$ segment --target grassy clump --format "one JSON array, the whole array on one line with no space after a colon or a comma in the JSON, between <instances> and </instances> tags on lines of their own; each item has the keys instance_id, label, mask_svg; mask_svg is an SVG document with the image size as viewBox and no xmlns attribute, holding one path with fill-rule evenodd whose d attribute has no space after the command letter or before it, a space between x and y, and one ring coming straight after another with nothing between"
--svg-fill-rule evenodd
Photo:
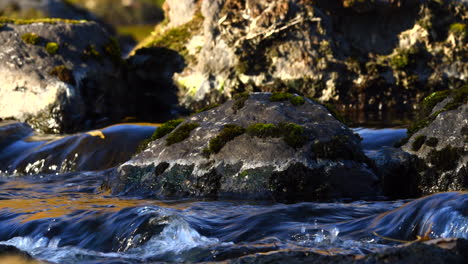
<instances>
[{"instance_id":1,"label":"grassy clump","mask_svg":"<svg viewBox=\"0 0 468 264\"><path fill-rule=\"evenodd\" d=\"M0 17L0 23L5 24L9 23L11 24L20 25L24 25L36 23L55 24L59 23L76 24L85 23L88 21L84 20L73 20L67 19L53 18L49 18L29 19L16 19L5 17Z\"/></svg>"},{"instance_id":2,"label":"grassy clump","mask_svg":"<svg viewBox=\"0 0 468 264\"><path fill-rule=\"evenodd\" d=\"M55 42L49 42L47 43L45 48L48 53L52 55L56 54L58 52L59 48L59 44Z\"/></svg>"},{"instance_id":3,"label":"grassy clump","mask_svg":"<svg viewBox=\"0 0 468 264\"><path fill-rule=\"evenodd\" d=\"M148 147L149 143L161 138L170 133L179 125L185 120L183 119L179 119L175 120L171 120L163 124L159 127L156 130L150 138L143 141L137 148L136 153L139 153L143 151Z\"/></svg>"},{"instance_id":4,"label":"grassy clump","mask_svg":"<svg viewBox=\"0 0 468 264\"><path fill-rule=\"evenodd\" d=\"M294 123L279 123L278 125L270 124L257 123L250 126L246 129L246 133L251 136L262 138L266 138L270 137L277 138L282 137L285 142L290 146L294 148L300 148L306 143L307 139L305 135L305 129L301 126Z\"/></svg>"},{"instance_id":5,"label":"grassy clump","mask_svg":"<svg viewBox=\"0 0 468 264\"><path fill-rule=\"evenodd\" d=\"M251 125L246 129L246 133L251 136L256 137L262 138L273 137L280 137L282 136L278 127L273 124L268 124L258 123L256 124Z\"/></svg>"},{"instance_id":6,"label":"grassy clump","mask_svg":"<svg viewBox=\"0 0 468 264\"><path fill-rule=\"evenodd\" d=\"M437 146L439 142L438 138L432 137L430 138L424 143L428 146L433 148L437 147Z\"/></svg>"},{"instance_id":7,"label":"grassy clump","mask_svg":"<svg viewBox=\"0 0 468 264\"><path fill-rule=\"evenodd\" d=\"M41 39L37 34L33 33L26 33L21 36L21 37L23 41L27 44L34 45L38 45L40 43Z\"/></svg>"},{"instance_id":8,"label":"grassy clump","mask_svg":"<svg viewBox=\"0 0 468 264\"><path fill-rule=\"evenodd\" d=\"M204 153L211 154L215 154L219 152L228 142L241 135L245 133L245 129L244 128L234 124L226 124L220 134L211 140L210 140L208 148L204 150Z\"/></svg>"},{"instance_id":9,"label":"grassy clump","mask_svg":"<svg viewBox=\"0 0 468 264\"><path fill-rule=\"evenodd\" d=\"M457 164L457 162L462 155L463 153L463 148L455 148L448 145L448 146L439 151L434 151L429 153L428 158L429 162L434 165L435 168L440 171L447 171L456 168Z\"/></svg>"},{"instance_id":10,"label":"grassy clump","mask_svg":"<svg viewBox=\"0 0 468 264\"><path fill-rule=\"evenodd\" d=\"M274 92L270 98L271 103L272 102L276 102L285 101L289 100L294 97L294 95L290 93L280 93L276 92L275 94Z\"/></svg>"},{"instance_id":11,"label":"grassy clump","mask_svg":"<svg viewBox=\"0 0 468 264\"><path fill-rule=\"evenodd\" d=\"M195 110L195 114L201 113L215 108L221 105L219 104L211 104L213 105L209 105L202 108L196 111Z\"/></svg>"},{"instance_id":12,"label":"grassy clump","mask_svg":"<svg viewBox=\"0 0 468 264\"><path fill-rule=\"evenodd\" d=\"M294 106L299 106L305 104L305 99L303 97L299 96L295 96L291 98L290 101Z\"/></svg>"},{"instance_id":13,"label":"grassy clump","mask_svg":"<svg viewBox=\"0 0 468 264\"><path fill-rule=\"evenodd\" d=\"M414 151L418 151L426 141L426 136L422 135L420 135L416 137L412 144L412 150Z\"/></svg>"},{"instance_id":14,"label":"grassy clump","mask_svg":"<svg viewBox=\"0 0 468 264\"><path fill-rule=\"evenodd\" d=\"M453 34L458 37L465 37L467 34L467 28L466 24L460 23L454 23L449 26L449 32Z\"/></svg>"},{"instance_id":15,"label":"grassy clump","mask_svg":"<svg viewBox=\"0 0 468 264\"><path fill-rule=\"evenodd\" d=\"M75 85L75 81L72 70L68 69L65 65L61 65L53 68L49 73L49 74L54 76L58 78L60 81L73 85Z\"/></svg>"},{"instance_id":16,"label":"grassy clump","mask_svg":"<svg viewBox=\"0 0 468 264\"><path fill-rule=\"evenodd\" d=\"M290 93L280 93L276 92L278 93L273 93L269 100L272 102L278 102L285 101L289 100L293 105L298 106L303 105L305 102L304 98L300 96L296 96Z\"/></svg>"},{"instance_id":17,"label":"grassy clump","mask_svg":"<svg viewBox=\"0 0 468 264\"><path fill-rule=\"evenodd\" d=\"M166 138L166 145L169 146L183 141L189 137L191 132L198 127L199 127L199 123L187 123L180 126Z\"/></svg>"},{"instance_id":18,"label":"grassy clump","mask_svg":"<svg viewBox=\"0 0 468 264\"><path fill-rule=\"evenodd\" d=\"M244 107L245 103L248 99L249 97L249 93L245 92L244 93L240 93L235 95L234 98L235 101L234 102L232 108L234 111L235 112L236 112Z\"/></svg>"}]
</instances>

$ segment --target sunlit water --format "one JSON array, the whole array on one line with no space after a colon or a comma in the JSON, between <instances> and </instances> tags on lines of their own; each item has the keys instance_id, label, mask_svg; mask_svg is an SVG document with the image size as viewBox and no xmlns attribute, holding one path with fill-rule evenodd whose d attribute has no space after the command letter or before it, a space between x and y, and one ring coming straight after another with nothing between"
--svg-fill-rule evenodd
<instances>
[{"instance_id":1,"label":"sunlit water","mask_svg":"<svg viewBox=\"0 0 468 264\"><path fill-rule=\"evenodd\" d=\"M6 176L0 179L0 243L15 246L30 253L37 258L58 263L140 263L224 261L255 253L289 249L308 250L322 254L365 254L396 245L393 239L409 241L421 236L440 237L468 237L468 193L444 193L412 201L333 203L317 203L279 204L252 202L183 200L175 201L160 201L113 197L101 190L100 186L106 171L84 172L33 175L19 178ZM364 138L365 151L374 151L383 145L391 145L401 137L402 129L393 131L356 129Z\"/></svg>"}]
</instances>

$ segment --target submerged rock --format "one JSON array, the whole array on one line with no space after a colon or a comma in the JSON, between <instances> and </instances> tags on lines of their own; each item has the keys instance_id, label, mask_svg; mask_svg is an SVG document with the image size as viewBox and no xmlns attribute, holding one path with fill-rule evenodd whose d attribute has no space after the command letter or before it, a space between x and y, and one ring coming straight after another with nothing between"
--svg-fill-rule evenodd
<instances>
[{"instance_id":1,"label":"submerged rock","mask_svg":"<svg viewBox=\"0 0 468 264\"><path fill-rule=\"evenodd\" d=\"M61 133L93 128L107 123L119 121L129 113L129 103L128 90L120 78L121 65L120 52L117 42L107 34L105 30L96 23L71 20L43 19L30 21L24 20L2 19L0 27L0 77L2 81L0 88L0 118L12 118L30 124L34 129L49 133Z\"/></svg>"},{"instance_id":2,"label":"submerged rock","mask_svg":"<svg viewBox=\"0 0 468 264\"><path fill-rule=\"evenodd\" d=\"M425 99L423 103L430 109L428 115L417 122L410 129L411 136L408 141L401 149L415 155L421 160L423 164L417 167L421 178L419 186L423 194L427 194L448 191L460 191L468 189L468 86L463 88L435 93Z\"/></svg>"},{"instance_id":3,"label":"submerged rock","mask_svg":"<svg viewBox=\"0 0 468 264\"><path fill-rule=\"evenodd\" d=\"M389 1L312 1L292 0L270 1L233 0L213 1L194 0L172 1L166 2L167 22L157 27L154 34L141 43L140 47L155 47L171 49L179 53L186 61L179 64L185 70L174 75L173 80L181 90L180 101L187 107L196 109L212 103L219 103L236 93L244 91L288 91L319 99L324 102L336 103L341 110L374 111L394 110L412 112L419 98L432 91L446 87L447 83L455 87L465 82L468 75L466 62L463 58L467 52L465 16L466 10L466 1ZM157 75L170 82L166 75ZM172 64L179 61L168 58Z\"/></svg>"},{"instance_id":4,"label":"submerged rock","mask_svg":"<svg viewBox=\"0 0 468 264\"><path fill-rule=\"evenodd\" d=\"M325 107L311 100L290 94L255 93L257 94L240 94L233 100L215 108L195 115L184 121L173 121L162 126L158 129L147 149L119 167L115 177L110 179L108 183L112 188L114 193L137 194L145 194L158 197L199 197L272 200L281 201L304 201L343 198L356 198L372 197L380 194L378 179L370 168L369 161L360 148L360 138L331 115Z\"/></svg>"},{"instance_id":5,"label":"submerged rock","mask_svg":"<svg viewBox=\"0 0 468 264\"><path fill-rule=\"evenodd\" d=\"M360 264L381 264L385 263L406 264L431 263L437 264L454 263L466 263L468 246L468 241L465 239L439 239L425 242L412 243L363 256L336 255L327 256L322 254L328 252L322 250L320 254L313 251L304 251L284 250L247 256L227 262L232 264L237 263L293 263L324 264L328 263L339 264Z\"/></svg>"}]
</instances>

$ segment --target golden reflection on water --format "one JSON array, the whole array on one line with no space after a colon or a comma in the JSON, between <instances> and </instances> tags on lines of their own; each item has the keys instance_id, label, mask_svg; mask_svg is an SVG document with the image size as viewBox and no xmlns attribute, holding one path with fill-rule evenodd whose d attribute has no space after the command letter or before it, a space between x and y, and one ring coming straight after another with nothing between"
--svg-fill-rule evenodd
<instances>
[{"instance_id":1,"label":"golden reflection on water","mask_svg":"<svg viewBox=\"0 0 468 264\"><path fill-rule=\"evenodd\" d=\"M182 210L190 206L190 202L176 205L156 200L134 199L125 199L111 196L107 192L93 193L63 192L65 193L47 192L49 193L31 191L31 189L41 188L36 184L32 184L25 182L16 181L4 184L0 190L0 195L4 197L6 189L11 194L14 190L21 189L21 196L12 196L7 199L0 199L0 211L6 210L10 212L19 213L24 213L20 219L23 223L35 220L49 218L57 218L80 210L91 211L108 212L112 213L129 207L156 206L180 209Z\"/></svg>"}]
</instances>

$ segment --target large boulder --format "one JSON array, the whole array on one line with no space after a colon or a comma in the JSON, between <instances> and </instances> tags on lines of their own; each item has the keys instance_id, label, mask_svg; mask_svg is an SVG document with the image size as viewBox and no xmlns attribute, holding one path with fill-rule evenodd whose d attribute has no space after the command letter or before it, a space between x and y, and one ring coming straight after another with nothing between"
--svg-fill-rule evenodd
<instances>
[{"instance_id":1,"label":"large boulder","mask_svg":"<svg viewBox=\"0 0 468 264\"><path fill-rule=\"evenodd\" d=\"M0 78L2 82L0 86L0 118L12 118L29 124L34 128L41 131L53 133L77 131L102 125L120 120L129 114L129 103L128 90L121 77L121 58L118 44L104 29L94 22L52 19L28 20L3 19L0 22Z\"/></svg>"},{"instance_id":2,"label":"large boulder","mask_svg":"<svg viewBox=\"0 0 468 264\"><path fill-rule=\"evenodd\" d=\"M113 189L113 193L135 194L159 197L197 197L274 200L279 201L303 201L348 198L356 199L380 195L379 179L372 171L368 158L363 154L360 145L360 138L340 122L333 117L325 107L311 100L290 94L255 93L257 94L240 94L233 100L215 108L192 116L183 121L171 121L158 129L147 149L119 167L115 176L110 178L107 184Z\"/></svg>"},{"instance_id":3,"label":"large boulder","mask_svg":"<svg viewBox=\"0 0 468 264\"><path fill-rule=\"evenodd\" d=\"M465 17L467 1L403 1L397 0L361 1L314 1L292 0L271 1L231 0L206 1L200 0L167 0L166 4L167 22L157 27L155 31L140 47L162 47L178 51L185 59L183 71L174 75L173 80L180 89L181 101L187 107L196 109L211 103L221 102L239 91L289 91L337 104L341 110L376 111L412 111L422 96L449 84L455 87L467 80L468 68L464 58L467 50Z\"/></svg>"},{"instance_id":4,"label":"large boulder","mask_svg":"<svg viewBox=\"0 0 468 264\"><path fill-rule=\"evenodd\" d=\"M439 92L432 94L422 102L429 111L426 117L422 118L411 127L409 131L412 135L402 149L407 152L415 155L422 161L422 165L417 166L421 178L419 186L423 194L427 194L439 192L468 190L468 86L458 89Z\"/></svg>"}]
</instances>

